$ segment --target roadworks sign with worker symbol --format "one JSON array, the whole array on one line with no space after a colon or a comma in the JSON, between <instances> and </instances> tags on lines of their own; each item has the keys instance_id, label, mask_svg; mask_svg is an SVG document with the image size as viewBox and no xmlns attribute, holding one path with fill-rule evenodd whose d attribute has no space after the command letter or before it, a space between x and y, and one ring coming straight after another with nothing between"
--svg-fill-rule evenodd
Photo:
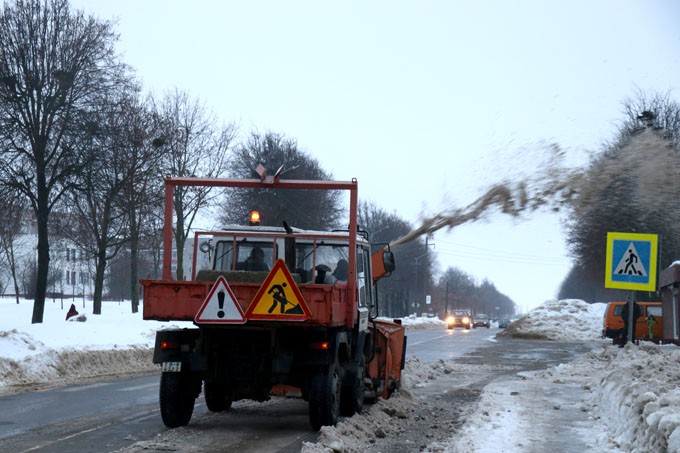
<instances>
[{"instance_id":1,"label":"roadworks sign with worker symbol","mask_svg":"<svg viewBox=\"0 0 680 453\"><path fill-rule=\"evenodd\" d=\"M246 313L247 318L253 320L272 320L303 321L311 318L311 314L298 287L287 268L283 260L278 259L264 282L253 299Z\"/></svg>"},{"instance_id":2,"label":"roadworks sign with worker symbol","mask_svg":"<svg viewBox=\"0 0 680 453\"><path fill-rule=\"evenodd\" d=\"M652 234L624 233L610 232L607 235L607 245L605 287L622 289L652 291L656 291L656 280L658 245L658 235Z\"/></svg>"},{"instance_id":3,"label":"roadworks sign with worker symbol","mask_svg":"<svg viewBox=\"0 0 680 453\"><path fill-rule=\"evenodd\" d=\"M241 307L224 277L220 276L216 281L201 307L194 318L194 322L198 324L242 324L247 322Z\"/></svg>"}]
</instances>

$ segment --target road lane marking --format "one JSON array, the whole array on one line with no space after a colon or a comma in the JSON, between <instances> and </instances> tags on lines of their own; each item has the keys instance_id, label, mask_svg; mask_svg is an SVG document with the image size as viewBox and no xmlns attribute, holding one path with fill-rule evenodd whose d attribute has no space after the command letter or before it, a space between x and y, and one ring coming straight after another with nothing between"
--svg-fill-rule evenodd
<instances>
[{"instance_id":1,"label":"road lane marking","mask_svg":"<svg viewBox=\"0 0 680 453\"><path fill-rule=\"evenodd\" d=\"M36 445L36 446L24 451L25 452L33 451L48 447L59 442L62 442L84 434L104 428L113 424L112 422L108 422L88 429L82 430L60 438L56 439L53 441L48 441L40 445Z\"/></svg>"},{"instance_id":2,"label":"road lane marking","mask_svg":"<svg viewBox=\"0 0 680 453\"><path fill-rule=\"evenodd\" d=\"M89 385L74 387L61 389L60 391L63 392L75 392L92 389L93 388L97 388L107 386L112 384L110 383L96 383L94 384Z\"/></svg>"},{"instance_id":3,"label":"road lane marking","mask_svg":"<svg viewBox=\"0 0 680 453\"><path fill-rule=\"evenodd\" d=\"M417 342L413 342L409 341L408 344L408 346L413 346L429 342L442 338L448 337L449 335L450 334L447 334L443 335L431 338Z\"/></svg>"},{"instance_id":4,"label":"road lane marking","mask_svg":"<svg viewBox=\"0 0 680 453\"><path fill-rule=\"evenodd\" d=\"M124 387L126 388L119 389L119 391L134 391L143 389L147 389L153 387L158 387L159 383L158 382L154 382L154 383L145 384L136 386Z\"/></svg>"}]
</instances>

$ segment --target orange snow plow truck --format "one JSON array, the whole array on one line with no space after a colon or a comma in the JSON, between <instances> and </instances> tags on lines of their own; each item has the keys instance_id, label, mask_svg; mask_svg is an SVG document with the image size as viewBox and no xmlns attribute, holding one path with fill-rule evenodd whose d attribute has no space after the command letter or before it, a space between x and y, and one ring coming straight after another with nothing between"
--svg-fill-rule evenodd
<instances>
[{"instance_id":1,"label":"orange snow plow truck","mask_svg":"<svg viewBox=\"0 0 680 453\"><path fill-rule=\"evenodd\" d=\"M165 179L165 211L163 273L162 280L143 280L143 319L193 323L189 328L160 330L156 334L153 362L160 365L160 412L165 425L172 428L187 425L191 419L196 398L203 392L207 408L214 412L229 410L233 401L244 399L264 401L276 394L298 394L308 402L309 418L314 431L325 425L335 425L340 415L349 416L361 411L363 404L379 397L388 398L399 386L405 359L406 340L405 328L397 321L376 320L377 308L376 282L395 269L393 254L385 245L372 250L366 233L357 226L357 182L279 180L278 175L270 176L260 167L260 179L225 179L169 178ZM289 189L345 191L349 193L349 229L342 231L311 231L294 228L284 221L281 226L261 226L254 222L241 226L230 226L222 230L195 233L191 280L174 280L172 275L173 227L173 195L176 187L207 186L247 189Z\"/></svg>"}]
</instances>

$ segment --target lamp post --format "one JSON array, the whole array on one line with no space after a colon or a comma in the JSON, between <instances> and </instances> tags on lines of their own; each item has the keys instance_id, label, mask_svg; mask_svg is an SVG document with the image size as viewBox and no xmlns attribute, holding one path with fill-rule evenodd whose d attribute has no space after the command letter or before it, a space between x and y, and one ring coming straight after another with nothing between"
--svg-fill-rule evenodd
<instances>
[{"instance_id":1,"label":"lamp post","mask_svg":"<svg viewBox=\"0 0 680 453\"><path fill-rule=\"evenodd\" d=\"M435 244L429 243L430 235L427 235L425 241L424 247L426 252L413 259L415 263L416 269L416 293L417 297L416 302L416 308L419 309L421 304L421 300L424 299L427 291L426 284L421 284L420 280L425 276L420 277L419 266L419 261L421 258L428 257L429 253L429 246L435 246Z\"/></svg>"}]
</instances>

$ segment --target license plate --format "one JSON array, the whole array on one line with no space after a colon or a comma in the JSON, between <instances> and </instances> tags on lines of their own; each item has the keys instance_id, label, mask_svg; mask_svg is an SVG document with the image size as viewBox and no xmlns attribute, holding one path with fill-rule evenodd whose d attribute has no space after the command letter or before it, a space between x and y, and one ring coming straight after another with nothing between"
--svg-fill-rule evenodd
<instances>
[{"instance_id":1,"label":"license plate","mask_svg":"<svg viewBox=\"0 0 680 453\"><path fill-rule=\"evenodd\" d=\"M163 372L180 372L181 370L181 362L162 362L162 366L161 368Z\"/></svg>"}]
</instances>

